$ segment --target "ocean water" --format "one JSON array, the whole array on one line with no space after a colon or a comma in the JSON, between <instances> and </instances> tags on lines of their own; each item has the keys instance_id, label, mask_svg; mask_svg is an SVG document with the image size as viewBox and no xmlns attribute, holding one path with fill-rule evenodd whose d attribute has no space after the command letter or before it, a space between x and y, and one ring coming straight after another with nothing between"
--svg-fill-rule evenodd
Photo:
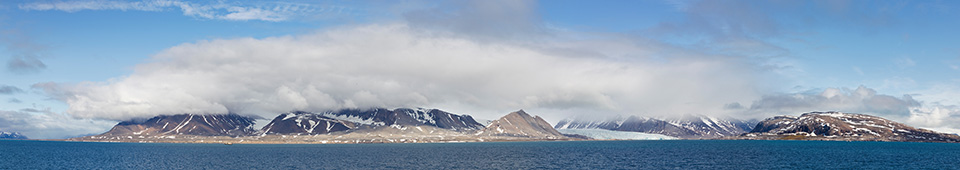
<instances>
[{"instance_id":1,"label":"ocean water","mask_svg":"<svg viewBox=\"0 0 960 170\"><path fill-rule=\"evenodd\" d=\"M938 143L870 142L790 141L676 140L641 141L580 141L558 142L508 142L409 144L293 144L289 145L263 144L236 144L232 145L212 144L102 143L0 140L0 169L956 169L960 168L960 144Z\"/></svg>"}]
</instances>

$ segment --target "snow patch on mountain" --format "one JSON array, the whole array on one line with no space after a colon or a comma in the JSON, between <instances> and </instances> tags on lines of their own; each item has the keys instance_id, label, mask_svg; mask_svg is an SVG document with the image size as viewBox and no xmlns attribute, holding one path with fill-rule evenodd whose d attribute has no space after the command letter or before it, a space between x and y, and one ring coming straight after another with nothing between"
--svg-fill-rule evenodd
<instances>
[{"instance_id":1,"label":"snow patch on mountain","mask_svg":"<svg viewBox=\"0 0 960 170\"><path fill-rule=\"evenodd\" d=\"M640 132L658 134L683 138L714 138L728 136L736 136L750 131L755 123L752 121L746 121L735 119L724 119L700 115L687 115L675 118L666 118L660 119L635 116L625 117L619 116L603 120L583 118L565 119L560 122L554 127L558 129L602 129L618 131Z\"/></svg>"},{"instance_id":2,"label":"snow patch on mountain","mask_svg":"<svg viewBox=\"0 0 960 170\"><path fill-rule=\"evenodd\" d=\"M6 132L0 131L0 139L28 139L27 137L17 132Z\"/></svg>"}]
</instances>

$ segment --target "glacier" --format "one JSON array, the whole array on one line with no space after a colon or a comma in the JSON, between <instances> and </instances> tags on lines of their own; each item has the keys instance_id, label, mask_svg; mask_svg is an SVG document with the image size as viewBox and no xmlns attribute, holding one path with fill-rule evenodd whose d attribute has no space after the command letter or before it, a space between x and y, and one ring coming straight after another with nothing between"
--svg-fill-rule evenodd
<instances>
[{"instance_id":1,"label":"glacier","mask_svg":"<svg viewBox=\"0 0 960 170\"><path fill-rule=\"evenodd\" d=\"M602 139L625 140L675 140L679 138L670 136L665 135L637 132L617 131L602 129L556 129L560 132L566 134L574 134L586 136L595 139Z\"/></svg>"}]
</instances>

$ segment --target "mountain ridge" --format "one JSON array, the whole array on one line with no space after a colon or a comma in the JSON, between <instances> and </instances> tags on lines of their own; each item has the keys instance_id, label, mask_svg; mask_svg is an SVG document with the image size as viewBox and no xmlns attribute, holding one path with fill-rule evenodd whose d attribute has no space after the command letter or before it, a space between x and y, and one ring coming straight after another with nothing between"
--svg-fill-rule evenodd
<instances>
[{"instance_id":1,"label":"mountain ridge","mask_svg":"<svg viewBox=\"0 0 960 170\"><path fill-rule=\"evenodd\" d=\"M252 143L386 143L517 141L562 140L581 140L590 138L582 135L560 133L557 129L599 129L638 132L655 134L696 135L683 137L680 139L813 140L901 141L912 142L960 142L960 136L916 128L875 116L834 112L813 112L795 116L775 116L756 123L748 132L744 128L744 122L697 116L686 116L671 120L664 120L634 116L595 121L565 119L553 127L541 117L532 115L522 110L509 113L484 126L468 115L453 114L437 109L416 109L400 108L394 109L372 108L368 109L348 109L315 113L311 112L295 111L280 114L258 131L253 129L253 118L232 114L210 115L183 114L175 115L163 115L141 121L122 121L108 132L98 135L67 139L71 141L149 142Z\"/></svg>"},{"instance_id":2,"label":"mountain ridge","mask_svg":"<svg viewBox=\"0 0 960 170\"><path fill-rule=\"evenodd\" d=\"M911 142L960 142L960 135L943 133L921 128L917 128L876 116L862 114L835 112L830 112L809 112L796 117L792 116L777 116L763 120L751 132L730 139L752 139L775 140L832 140L855 141L888 141Z\"/></svg>"},{"instance_id":3,"label":"mountain ridge","mask_svg":"<svg viewBox=\"0 0 960 170\"><path fill-rule=\"evenodd\" d=\"M10 132L0 131L0 139L29 139L29 138L25 136L18 132Z\"/></svg>"},{"instance_id":4,"label":"mountain ridge","mask_svg":"<svg viewBox=\"0 0 960 170\"><path fill-rule=\"evenodd\" d=\"M560 133L539 116L532 116L522 111L510 113L484 127L469 115L454 114L437 109L411 108L386 109L382 108L371 108L367 109L343 109L334 111L318 112L293 111L279 114L259 130L252 130L253 118L234 115L196 115L192 114L164 115L145 120L122 121L109 131L99 135L67 139L73 141L160 142L205 142L228 143L244 141L262 143L385 143L408 142L458 142L556 140L579 140L587 137L576 135L565 135ZM216 130L223 133L210 133L211 125L219 125L220 120L230 122L242 122L238 125ZM501 129L509 129L508 133L492 132L490 127ZM223 116L234 116L244 120L223 119ZM225 130L233 127L233 131Z\"/></svg>"},{"instance_id":5,"label":"mountain ridge","mask_svg":"<svg viewBox=\"0 0 960 170\"><path fill-rule=\"evenodd\" d=\"M562 120L554 127L558 129L602 129L618 131L639 132L657 134L690 139L700 139L715 138L727 136L735 136L750 131L753 123L750 121L728 118L718 118L701 115L685 115L680 117L668 118L651 118L636 116L627 116L629 117L618 116L601 120L588 120L580 118L568 118Z\"/></svg>"},{"instance_id":6,"label":"mountain ridge","mask_svg":"<svg viewBox=\"0 0 960 170\"><path fill-rule=\"evenodd\" d=\"M175 115L162 115L144 120L133 120L120 122L108 131L99 135L90 136L93 138L116 138L135 135L140 136L175 135L219 136L243 136L251 134L255 132L253 128L255 118L233 114L177 114Z\"/></svg>"}]
</instances>

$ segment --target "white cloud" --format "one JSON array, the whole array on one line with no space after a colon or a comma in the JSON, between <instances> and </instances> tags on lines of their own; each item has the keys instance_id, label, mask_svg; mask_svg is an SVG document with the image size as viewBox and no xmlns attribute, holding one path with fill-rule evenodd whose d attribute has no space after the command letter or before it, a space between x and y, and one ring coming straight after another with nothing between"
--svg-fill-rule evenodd
<instances>
[{"instance_id":1,"label":"white cloud","mask_svg":"<svg viewBox=\"0 0 960 170\"><path fill-rule=\"evenodd\" d=\"M944 85L929 91L943 92L945 95L918 95L915 100L913 95L905 95L898 97L889 95L879 94L874 90L860 85L857 89L839 88L829 88L822 90L813 90L805 92L763 96L760 100L754 101L751 107L742 111L756 118L765 118L774 115L797 115L801 113L813 111L838 111L852 113L861 113L879 116L909 125L943 132L952 133L960 132L960 126L954 122L960 122L960 108L954 100L942 99L940 97L955 96L951 94L960 94L956 87L952 90ZM931 94L924 91L923 94Z\"/></svg>"},{"instance_id":2,"label":"white cloud","mask_svg":"<svg viewBox=\"0 0 960 170\"><path fill-rule=\"evenodd\" d=\"M49 95L69 103L69 114L82 118L97 118L119 120L163 114L192 113L224 113L259 114L265 117L292 110L318 111L349 107L436 107L493 118L511 110L522 109L548 109L588 111L594 113L652 114L693 113L715 113L730 101L743 101L756 97L755 67L750 62L729 57L687 53L673 54L666 58L647 59L642 57L627 60L610 57L586 57L557 52L568 51L588 51L583 53L599 55L660 53L667 56L669 49L654 48L612 40L606 41L563 41L533 45L518 45L514 43L482 42L463 37L433 34L430 30L413 29L405 24L349 26L314 34L256 39L248 38L202 41L174 46L154 56L151 62L138 65L133 74L106 82L88 82L76 84L38 84L33 87L45 89ZM458 106L463 108L448 108L444 106Z\"/></svg>"},{"instance_id":3,"label":"white cloud","mask_svg":"<svg viewBox=\"0 0 960 170\"><path fill-rule=\"evenodd\" d=\"M933 130L949 133L960 133L960 125L956 124L956 122L960 122L960 107L953 105L947 105L931 104L924 107L915 108L911 110L910 115L905 122L909 124Z\"/></svg>"},{"instance_id":4,"label":"white cloud","mask_svg":"<svg viewBox=\"0 0 960 170\"><path fill-rule=\"evenodd\" d=\"M163 11L173 9L178 9L182 11L183 15L208 19L231 20L240 21L251 20L274 21L281 21L288 20L294 17L310 14L336 14L333 12L340 12L345 7L331 6L320 6L312 4L290 3L261 3L245 4L220 2L212 3L195 3L186 1L172 0L116 1L108 0L83 0L79 1L40 2L20 4L18 7L23 10L35 10L40 11L55 10L69 12L77 12L87 10L110 10L133 11Z\"/></svg>"},{"instance_id":5,"label":"white cloud","mask_svg":"<svg viewBox=\"0 0 960 170\"><path fill-rule=\"evenodd\" d=\"M856 113L864 113L893 118L904 118L909 116L912 108L918 107L922 104L909 95L905 95L898 97L889 95L878 94L875 90L862 86L855 89L843 88L826 88L821 91L815 90L797 93L789 93L773 95L767 95L752 103L747 112L760 118L778 114L794 115L795 114L813 111L836 111Z\"/></svg>"},{"instance_id":6,"label":"white cloud","mask_svg":"<svg viewBox=\"0 0 960 170\"><path fill-rule=\"evenodd\" d=\"M98 134L110 129L116 122L110 121L86 119L76 119L64 114L51 112L49 109L37 109L29 108L18 111L0 110L0 131L15 132L19 132L32 139L61 139L71 137L76 137L83 134Z\"/></svg>"},{"instance_id":7,"label":"white cloud","mask_svg":"<svg viewBox=\"0 0 960 170\"><path fill-rule=\"evenodd\" d=\"M925 89L912 92L917 94L916 98L932 105L960 105L960 100L955 96L960 96L960 85L957 84L960 83L960 78L955 80L942 80L937 83L929 84Z\"/></svg>"}]
</instances>

